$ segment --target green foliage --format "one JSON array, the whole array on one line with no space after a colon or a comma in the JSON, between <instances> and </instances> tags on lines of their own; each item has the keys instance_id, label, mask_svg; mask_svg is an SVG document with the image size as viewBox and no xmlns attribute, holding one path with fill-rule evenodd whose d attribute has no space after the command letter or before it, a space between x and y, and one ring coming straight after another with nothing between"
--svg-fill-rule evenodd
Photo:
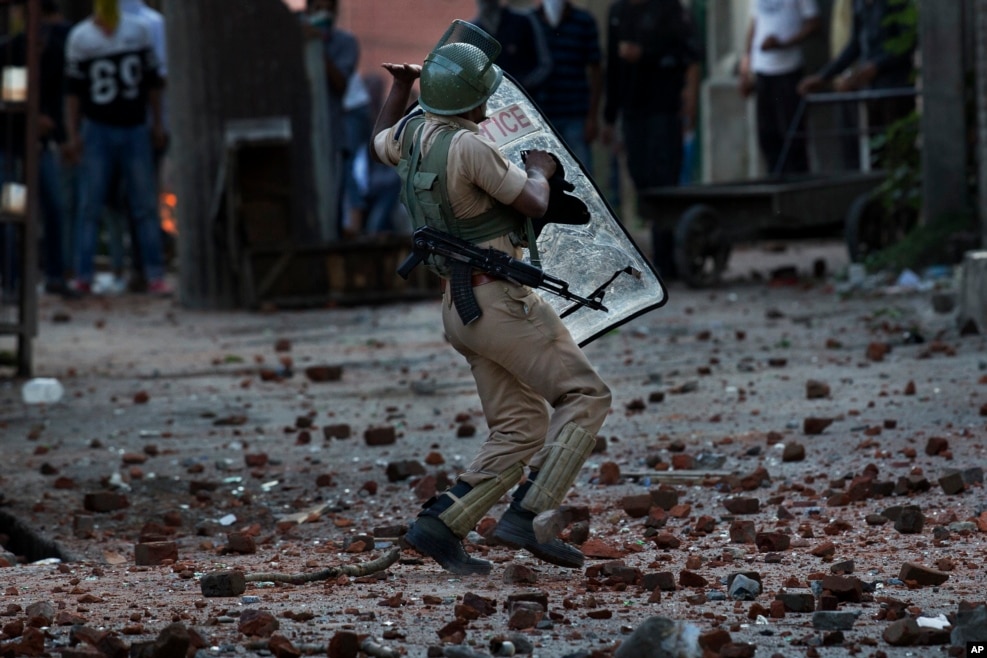
<instances>
[{"instance_id":1,"label":"green foliage","mask_svg":"<svg viewBox=\"0 0 987 658\"><path fill-rule=\"evenodd\" d=\"M907 268L916 271L934 265L948 263L954 259L950 238L955 235L970 230L974 223L971 215L963 214L956 214L943 217L938 221L925 224L915 228L899 242L867 257L864 263L868 271L874 272L888 270L897 272Z\"/></svg>"},{"instance_id":2,"label":"green foliage","mask_svg":"<svg viewBox=\"0 0 987 658\"><path fill-rule=\"evenodd\" d=\"M919 12L919 0L889 0L889 5L892 9L885 19L884 24L890 26L898 25L899 34L885 42L885 46L894 54L903 54L915 48L917 43Z\"/></svg>"},{"instance_id":3,"label":"green foliage","mask_svg":"<svg viewBox=\"0 0 987 658\"><path fill-rule=\"evenodd\" d=\"M879 154L882 168L886 171L887 175L877 191L885 208L891 213L907 210L918 214L922 205L921 188L921 157L918 145L921 126L920 116L916 110L905 117L890 125L886 131L875 136L871 141L872 153Z\"/></svg>"},{"instance_id":4,"label":"green foliage","mask_svg":"<svg viewBox=\"0 0 987 658\"><path fill-rule=\"evenodd\" d=\"M918 146L921 127L920 117L916 110L907 116L889 126L884 132L871 139L871 152L881 158L880 166L889 174L878 190L884 206L890 214L904 210L913 211L917 215L921 207L921 158ZM885 19L885 25L897 26L896 35L885 42L886 49L895 54L903 54L914 49L917 44L919 13L919 0L889 0L890 11Z\"/></svg>"},{"instance_id":5,"label":"green foliage","mask_svg":"<svg viewBox=\"0 0 987 658\"><path fill-rule=\"evenodd\" d=\"M922 208L922 166L920 149L921 135L921 118L917 111L893 124L882 134L876 136L871 140L872 153L879 154L881 166L888 175L877 191L889 216L905 212L919 218ZM953 261L956 255L952 253L951 238L965 232L969 232L975 223L972 213L949 216L924 218L923 225L916 227L900 242L868 257L864 263L870 271L885 270L917 269ZM898 35L885 43L888 50L896 54L908 52L917 46L921 0L889 0L892 10L885 23L897 27ZM973 77L968 75L966 82L966 113L968 126L975 112ZM976 164L974 150L969 149L968 182L972 192L976 182ZM936 5L927 1L924 6L927 11L934 11Z\"/></svg>"}]
</instances>

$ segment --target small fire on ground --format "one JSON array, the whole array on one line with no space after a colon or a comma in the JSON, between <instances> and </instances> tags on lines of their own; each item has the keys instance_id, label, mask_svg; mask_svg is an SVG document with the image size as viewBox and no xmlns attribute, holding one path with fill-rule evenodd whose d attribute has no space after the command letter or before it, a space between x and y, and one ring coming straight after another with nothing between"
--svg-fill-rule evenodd
<instances>
[{"instance_id":1,"label":"small fire on ground","mask_svg":"<svg viewBox=\"0 0 987 658\"><path fill-rule=\"evenodd\" d=\"M170 192L162 192L159 196L159 211L161 226L162 230L171 235L177 235L178 229L176 212L177 206L177 195Z\"/></svg>"}]
</instances>

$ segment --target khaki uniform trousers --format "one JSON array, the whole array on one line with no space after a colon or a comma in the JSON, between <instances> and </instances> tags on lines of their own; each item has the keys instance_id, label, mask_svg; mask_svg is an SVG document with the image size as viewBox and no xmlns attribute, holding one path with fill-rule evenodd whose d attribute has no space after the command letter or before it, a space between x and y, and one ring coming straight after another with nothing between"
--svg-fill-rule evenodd
<instances>
[{"instance_id":1,"label":"khaki uniform trousers","mask_svg":"<svg viewBox=\"0 0 987 658\"><path fill-rule=\"evenodd\" d=\"M470 364L489 430L489 436L460 479L474 486L501 473L518 462L538 470L547 456L551 445L565 425L572 422L592 434L597 434L609 411L612 394L574 340L552 306L531 289L504 281L496 281L473 288L483 316L465 327L452 304L449 285L443 295L443 325L450 343Z\"/></svg>"}]
</instances>

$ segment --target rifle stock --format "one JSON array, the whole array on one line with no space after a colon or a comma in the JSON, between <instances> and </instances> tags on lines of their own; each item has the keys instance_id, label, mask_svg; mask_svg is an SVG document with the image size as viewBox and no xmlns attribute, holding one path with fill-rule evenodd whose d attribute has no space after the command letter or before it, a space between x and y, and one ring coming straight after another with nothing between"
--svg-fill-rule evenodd
<instances>
[{"instance_id":1,"label":"rifle stock","mask_svg":"<svg viewBox=\"0 0 987 658\"><path fill-rule=\"evenodd\" d=\"M424 260L427 256L428 252L421 249L413 242L412 250L398 268L396 273L406 280L407 280L414 268Z\"/></svg>"}]
</instances>

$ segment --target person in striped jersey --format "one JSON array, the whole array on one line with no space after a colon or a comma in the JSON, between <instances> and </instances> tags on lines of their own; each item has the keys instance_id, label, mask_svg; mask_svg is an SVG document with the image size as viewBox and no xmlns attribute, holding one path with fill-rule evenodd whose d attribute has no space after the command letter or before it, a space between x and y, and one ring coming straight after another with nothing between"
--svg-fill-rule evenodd
<instances>
[{"instance_id":1,"label":"person in striped jersey","mask_svg":"<svg viewBox=\"0 0 987 658\"><path fill-rule=\"evenodd\" d=\"M78 245L75 290L81 293L90 292L94 271L94 258L101 215L114 175L120 175L124 181L129 209L135 221L148 291L154 294L170 294L170 289L164 278L165 268L157 211L156 188L154 182L153 147L162 146L166 138L162 123L161 96L163 82L150 27L143 19L121 12L119 0L95 0L92 15L71 29L66 46L66 112L67 156L81 161L80 197L78 211Z\"/></svg>"}]
</instances>

